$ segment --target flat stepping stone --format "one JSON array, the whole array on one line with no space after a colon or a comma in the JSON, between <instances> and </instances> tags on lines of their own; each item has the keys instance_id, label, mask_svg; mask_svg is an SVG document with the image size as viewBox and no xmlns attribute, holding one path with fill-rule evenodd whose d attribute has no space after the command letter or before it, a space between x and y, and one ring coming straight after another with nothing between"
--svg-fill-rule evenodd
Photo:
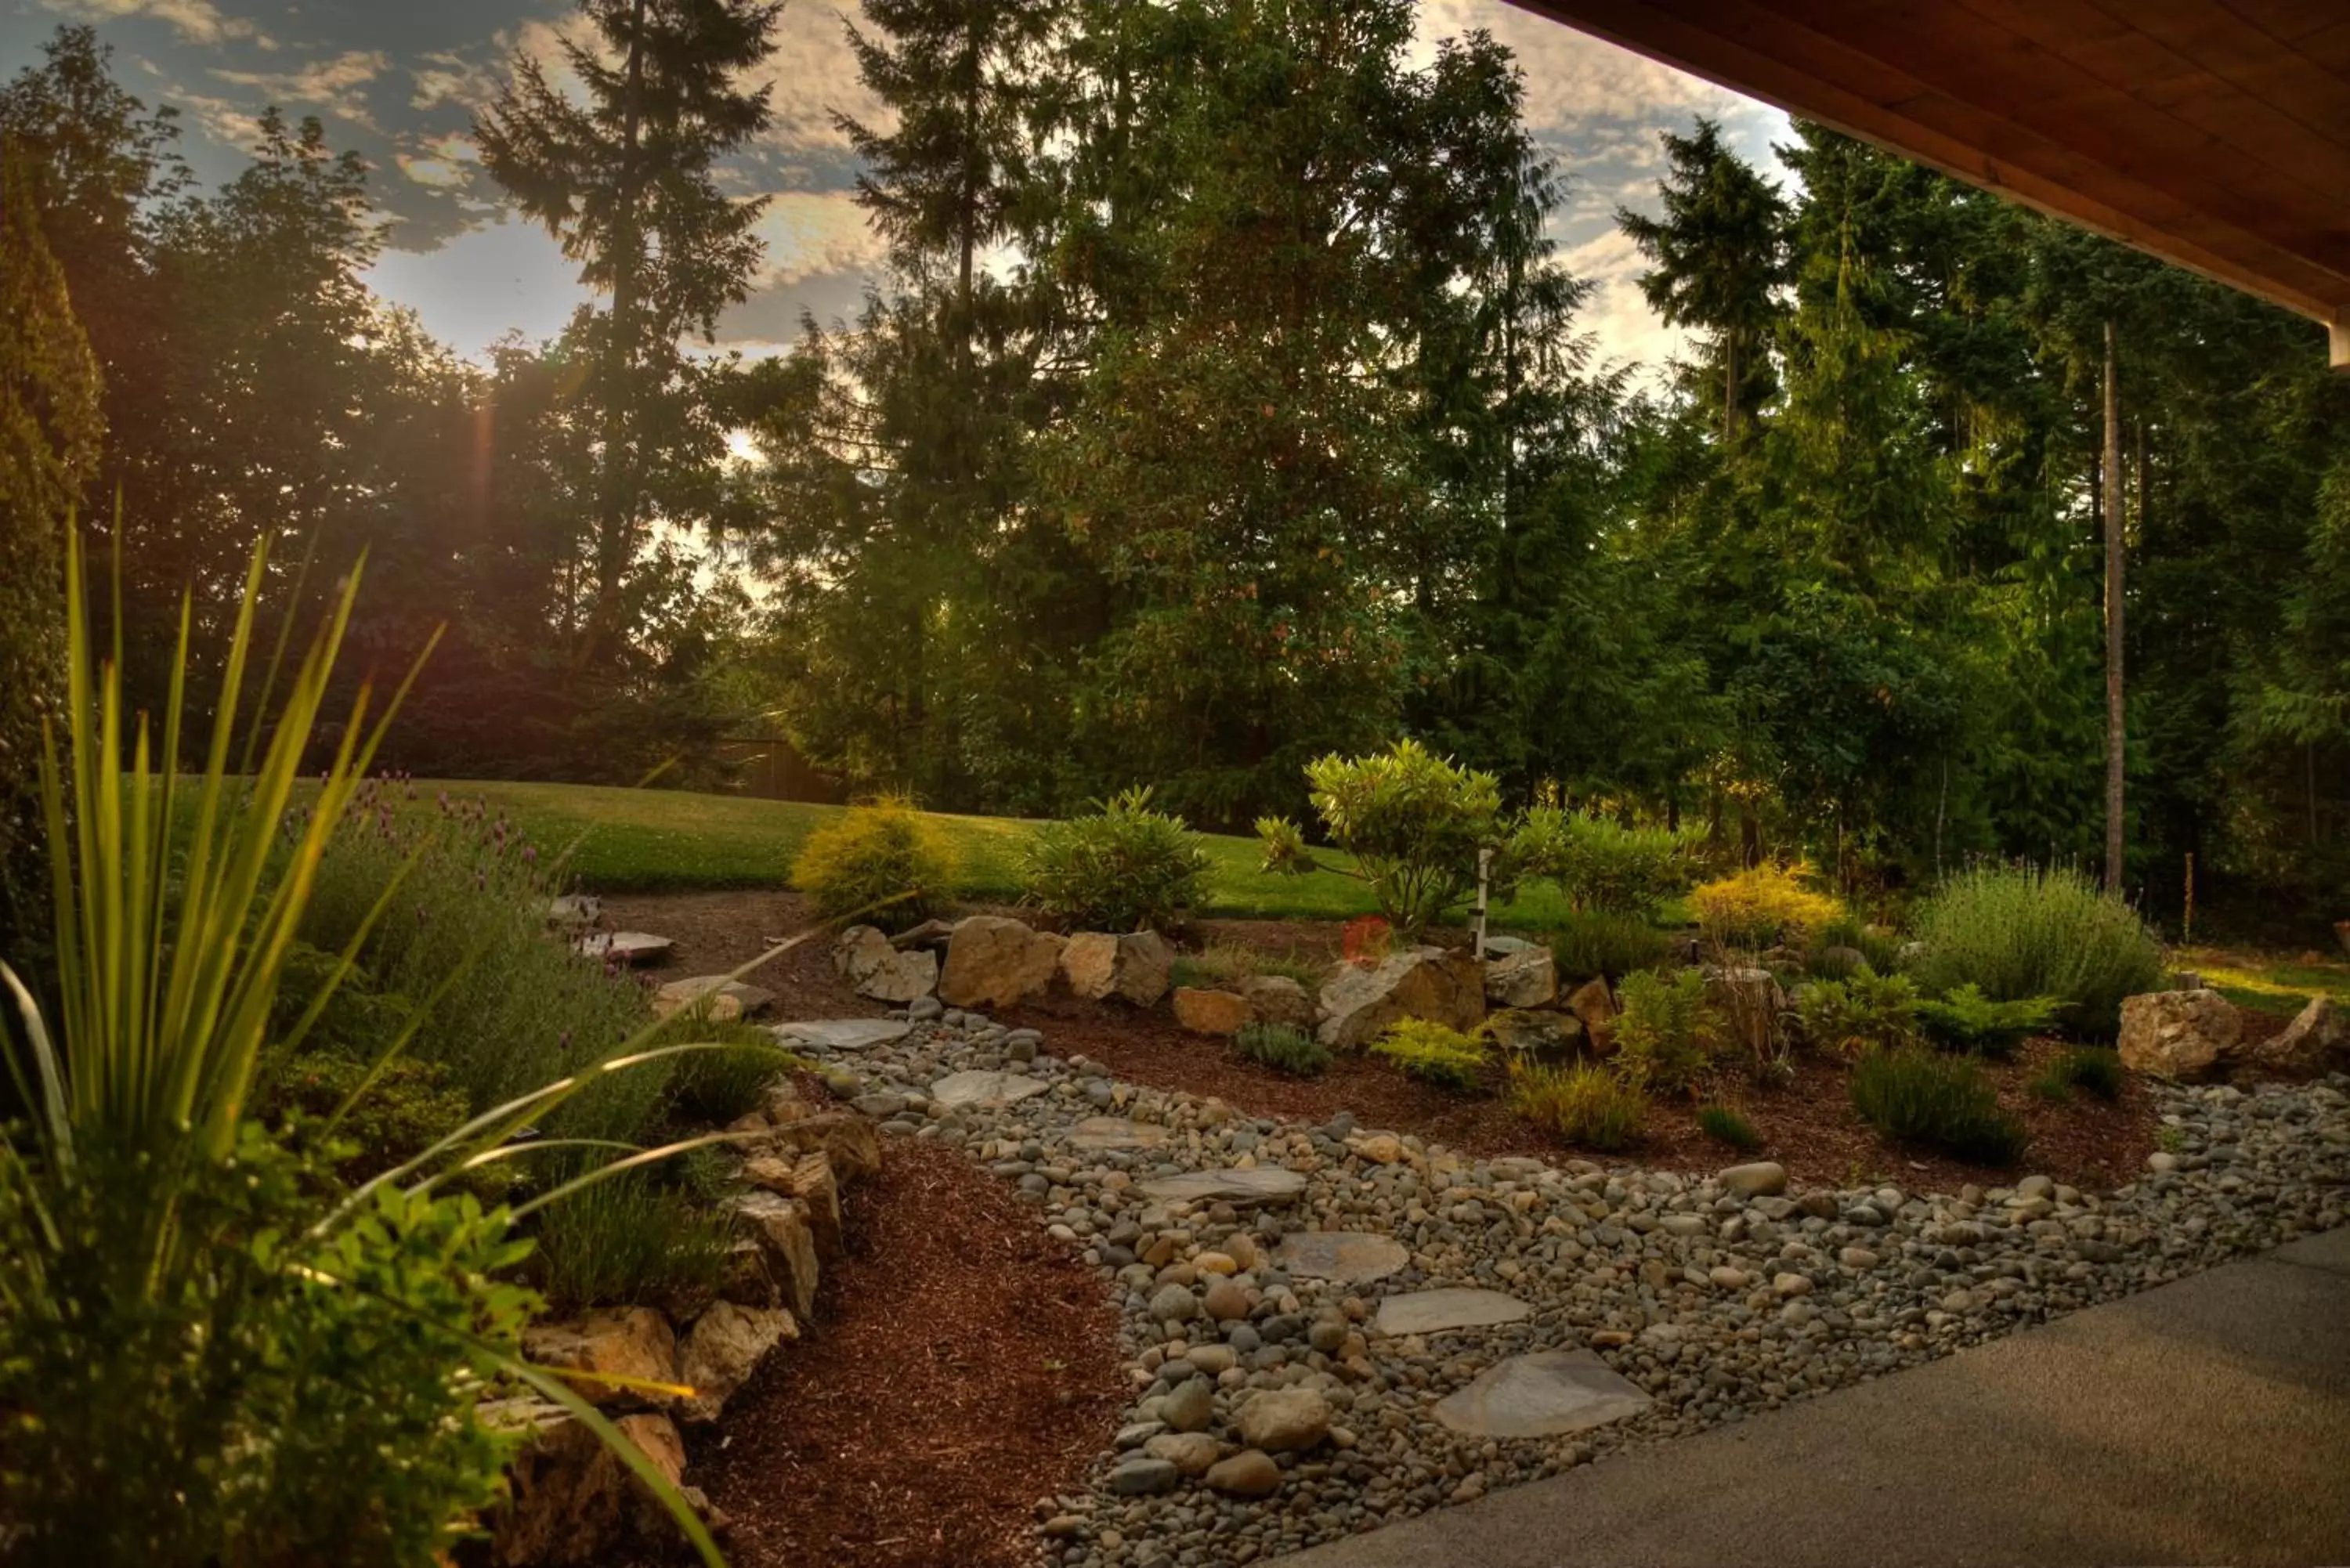
<instances>
[{"instance_id":1,"label":"flat stepping stone","mask_svg":"<svg viewBox=\"0 0 2350 1568\"><path fill-rule=\"evenodd\" d=\"M621 931L610 933L590 933L577 940L577 947L586 956L632 964L644 962L667 953L674 945L672 940L645 932Z\"/></svg>"},{"instance_id":2,"label":"flat stepping stone","mask_svg":"<svg viewBox=\"0 0 2350 1568\"><path fill-rule=\"evenodd\" d=\"M1379 1303L1374 1328L1384 1334L1423 1334L1497 1325L1523 1320L1532 1313L1527 1303L1503 1293L1486 1289L1452 1287L1434 1289L1386 1297Z\"/></svg>"},{"instance_id":3,"label":"flat stepping stone","mask_svg":"<svg viewBox=\"0 0 2350 1568\"><path fill-rule=\"evenodd\" d=\"M1143 1196L1158 1201L1230 1202L1235 1205L1290 1201L1304 1192L1306 1183L1304 1175L1274 1167L1187 1172L1144 1181L1138 1185Z\"/></svg>"},{"instance_id":4,"label":"flat stepping stone","mask_svg":"<svg viewBox=\"0 0 2350 1568\"><path fill-rule=\"evenodd\" d=\"M1505 1360L1436 1404L1433 1413L1451 1430L1496 1440L1548 1438L1578 1432L1636 1415L1651 1405L1651 1397L1586 1350L1531 1353Z\"/></svg>"},{"instance_id":5,"label":"flat stepping stone","mask_svg":"<svg viewBox=\"0 0 2350 1568\"><path fill-rule=\"evenodd\" d=\"M1400 1271L1409 1262L1408 1250L1391 1237L1380 1234L1337 1231L1302 1231L1284 1235L1276 1251L1276 1261L1284 1272L1294 1276L1363 1284L1381 1279Z\"/></svg>"},{"instance_id":6,"label":"flat stepping stone","mask_svg":"<svg viewBox=\"0 0 2350 1568\"><path fill-rule=\"evenodd\" d=\"M1007 1106L1045 1092L1049 1086L1045 1081L1022 1075L1001 1071L970 1070L951 1075L931 1084L930 1093L931 1100L951 1109L968 1107L993 1107Z\"/></svg>"},{"instance_id":7,"label":"flat stepping stone","mask_svg":"<svg viewBox=\"0 0 2350 1568\"><path fill-rule=\"evenodd\" d=\"M660 1016L691 1008L714 996L730 1000L733 1009L732 1016L747 1017L772 1005L776 999L773 992L723 975L705 975L671 981L658 989L651 1001L654 1011Z\"/></svg>"},{"instance_id":8,"label":"flat stepping stone","mask_svg":"<svg viewBox=\"0 0 2350 1568\"><path fill-rule=\"evenodd\" d=\"M1093 1116L1079 1121L1070 1129L1069 1141L1074 1147L1090 1151L1108 1151L1154 1148L1165 1145L1170 1135L1163 1126L1109 1116Z\"/></svg>"},{"instance_id":9,"label":"flat stepping stone","mask_svg":"<svg viewBox=\"0 0 2350 1568\"><path fill-rule=\"evenodd\" d=\"M793 1022L777 1026L775 1031L779 1040L842 1052L857 1052L902 1040L914 1027L910 1021L856 1018Z\"/></svg>"}]
</instances>

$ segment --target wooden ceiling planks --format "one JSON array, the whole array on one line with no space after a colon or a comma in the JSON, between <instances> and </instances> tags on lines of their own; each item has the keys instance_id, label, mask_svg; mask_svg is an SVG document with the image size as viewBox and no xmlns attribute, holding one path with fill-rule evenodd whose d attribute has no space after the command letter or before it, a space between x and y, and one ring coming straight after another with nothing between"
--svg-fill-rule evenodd
<instances>
[{"instance_id":1,"label":"wooden ceiling planks","mask_svg":"<svg viewBox=\"0 0 2350 1568\"><path fill-rule=\"evenodd\" d=\"M2350 368L2350 16L2344 0L1513 0L1516 4L1907 154L2334 325L2334 362Z\"/></svg>"}]
</instances>

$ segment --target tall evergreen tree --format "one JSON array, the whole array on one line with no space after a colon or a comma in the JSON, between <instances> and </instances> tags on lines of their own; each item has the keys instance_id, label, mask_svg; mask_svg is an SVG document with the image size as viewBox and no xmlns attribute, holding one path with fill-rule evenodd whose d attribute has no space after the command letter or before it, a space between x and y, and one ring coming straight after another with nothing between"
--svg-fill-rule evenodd
<instances>
[{"instance_id":1,"label":"tall evergreen tree","mask_svg":"<svg viewBox=\"0 0 2350 1568\"><path fill-rule=\"evenodd\" d=\"M582 326L595 340L596 374L582 393L596 441L599 479L593 514L593 602L573 649L576 668L609 660L629 629L629 578L655 515L687 521L708 503L717 451L691 406L698 381L678 348L683 334L713 335L720 312L745 298L763 248L753 229L765 202L729 198L715 178L716 161L754 138L771 120L767 89L745 90L737 78L766 57L782 0L580 0L592 36L565 40L564 60L585 91L584 104L554 85L539 59L517 56L511 78L475 126L484 168L558 241L590 288L609 296L608 308Z\"/></svg>"}]
</instances>

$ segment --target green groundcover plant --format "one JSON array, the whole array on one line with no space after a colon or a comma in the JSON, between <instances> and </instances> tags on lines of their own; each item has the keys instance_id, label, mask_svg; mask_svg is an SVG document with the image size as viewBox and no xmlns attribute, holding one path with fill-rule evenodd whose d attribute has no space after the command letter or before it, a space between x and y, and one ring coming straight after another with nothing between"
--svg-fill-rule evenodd
<instances>
[{"instance_id":1,"label":"green groundcover plant","mask_svg":"<svg viewBox=\"0 0 2350 1568\"><path fill-rule=\"evenodd\" d=\"M516 1205L487 1209L453 1182L471 1168L532 1157L550 1140L516 1139L592 1082L637 1064L629 1049L458 1125L423 1152L349 1188L255 1121L255 1087L266 1047L297 1050L333 984L273 1043L278 988L325 846L382 732L364 691L317 788L317 811L286 837L295 792L357 586L356 573L290 680L273 725L256 726L234 774L265 554L257 551L233 635L202 770L181 772L188 620L159 732L128 711L120 664L89 649L78 543L68 551L68 664L62 739L52 730L41 773L56 913L47 1010L16 970L0 962L10 1026L5 1059L23 1116L0 1141L0 1504L13 1560L168 1564L423 1563L452 1543L494 1498L510 1438L482 1423L474 1407L494 1378L508 1378L567 1407L660 1497L708 1563L720 1561L705 1529L642 1454L564 1383L521 1360L515 1347L536 1299L512 1280L530 1214L603 1178L676 1151L633 1151ZM373 1087L364 1075L322 1134ZM409 1038L403 1031L374 1058L386 1069ZM373 911L379 921L399 896L396 878Z\"/></svg>"}]
</instances>

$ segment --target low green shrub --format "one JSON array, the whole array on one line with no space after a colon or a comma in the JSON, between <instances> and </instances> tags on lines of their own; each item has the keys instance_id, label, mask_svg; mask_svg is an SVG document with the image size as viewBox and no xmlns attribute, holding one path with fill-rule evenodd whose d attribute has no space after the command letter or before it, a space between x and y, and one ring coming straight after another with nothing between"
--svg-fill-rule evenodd
<instances>
[{"instance_id":1,"label":"low green shrub","mask_svg":"<svg viewBox=\"0 0 2350 1568\"><path fill-rule=\"evenodd\" d=\"M1490 1055L1490 1043L1481 1037L1466 1034L1429 1020L1407 1019L1393 1024L1369 1047L1372 1053L1390 1061L1409 1075L1455 1090L1476 1089Z\"/></svg>"},{"instance_id":2,"label":"low green shrub","mask_svg":"<svg viewBox=\"0 0 2350 1568\"><path fill-rule=\"evenodd\" d=\"M2164 971L2161 946L2131 908L2073 867L1983 865L1955 875L1918 908L1911 925L1923 950L1909 968L1924 992L1941 996L1970 982L1995 1002L2020 1002L2044 997L2060 999L2071 1026L2094 1035L2109 1036L2117 1029L2121 1002L2127 996L2160 987Z\"/></svg>"},{"instance_id":3,"label":"low green shrub","mask_svg":"<svg viewBox=\"0 0 2350 1568\"><path fill-rule=\"evenodd\" d=\"M782 1074L806 1064L803 1059L779 1046L768 1030L742 1020L711 1022L701 1010L689 1009L670 1017L652 1039L654 1046L690 1043L718 1044L726 1049L681 1054L673 1062L668 1087L671 1119L691 1127L724 1127L764 1104L768 1086Z\"/></svg>"},{"instance_id":4,"label":"low green shrub","mask_svg":"<svg viewBox=\"0 0 2350 1568\"><path fill-rule=\"evenodd\" d=\"M2108 1103L2117 1102L2123 1091L2126 1073L2117 1053L2108 1048L2081 1047L2066 1051L2054 1058L2031 1085L2033 1092L2048 1101L2063 1101L2076 1086Z\"/></svg>"},{"instance_id":5,"label":"low green shrub","mask_svg":"<svg viewBox=\"0 0 2350 1568\"><path fill-rule=\"evenodd\" d=\"M1330 1065L1331 1053L1310 1034L1293 1026L1262 1021L1253 1021L1243 1026L1234 1038L1234 1050L1239 1054L1289 1075L1303 1077L1318 1076Z\"/></svg>"},{"instance_id":6,"label":"low green shrub","mask_svg":"<svg viewBox=\"0 0 2350 1568\"><path fill-rule=\"evenodd\" d=\"M1864 965L1844 981L1816 981L1799 987L1794 997L1798 1028L1815 1049L1850 1055L1898 1048L1917 1039L1919 1002L1914 983L1903 975L1879 975Z\"/></svg>"},{"instance_id":7,"label":"low green shrub","mask_svg":"<svg viewBox=\"0 0 2350 1568\"><path fill-rule=\"evenodd\" d=\"M699 1195L640 1171L631 1169L576 1191L543 1210L536 1231L536 1272L539 1287L557 1312L612 1303L659 1303L686 1311L712 1298L726 1276L733 1232L727 1218Z\"/></svg>"},{"instance_id":8,"label":"low green shrub","mask_svg":"<svg viewBox=\"0 0 2350 1568\"><path fill-rule=\"evenodd\" d=\"M1639 1085L1593 1064L1578 1064L1563 1069L1530 1068L1513 1070L1509 1083L1510 1106L1516 1115L1575 1144L1603 1151L1617 1151L1639 1140L1648 1104Z\"/></svg>"},{"instance_id":9,"label":"low green shrub","mask_svg":"<svg viewBox=\"0 0 2350 1568\"><path fill-rule=\"evenodd\" d=\"M1241 981L1263 976L1292 978L1310 992L1318 990L1327 966L1293 956L1275 954L1238 944L1218 943L1194 953L1178 954L1170 970L1173 986L1204 989L1233 989Z\"/></svg>"},{"instance_id":10,"label":"low green shrub","mask_svg":"<svg viewBox=\"0 0 2350 1568\"><path fill-rule=\"evenodd\" d=\"M1970 1162L1996 1166L2012 1165L2022 1154L2027 1137L2022 1125L1999 1106L1992 1085L1974 1063L1912 1047L1866 1054L1854 1066L1850 1083L1851 1101L1861 1118L1888 1138L1941 1150Z\"/></svg>"},{"instance_id":11,"label":"low green shrub","mask_svg":"<svg viewBox=\"0 0 2350 1568\"><path fill-rule=\"evenodd\" d=\"M2025 1038L2054 1027L2061 1003L2054 997L2029 997L2008 1002L1991 1002L1977 985L1970 983L1957 987L1942 998L1921 1000L1918 1005L1918 1020L1927 1036L1940 1046L2002 1059L2011 1055Z\"/></svg>"},{"instance_id":12,"label":"low green shrub","mask_svg":"<svg viewBox=\"0 0 2350 1568\"><path fill-rule=\"evenodd\" d=\"M258 1112L265 1123L281 1129L292 1144L333 1168L340 1180L356 1184L411 1159L462 1126L473 1112L470 1103L438 1064L402 1055L387 1062L328 1139L317 1132L369 1075L371 1062L334 1051L303 1053L265 1064ZM511 1176L511 1165L485 1167L483 1175Z\"/></svg>"},{"instance_id":13,"label":"low green shrub","mask_svg":"<svg viewBox=\"0 0 2350 1568\"><path fill-rule=\"evenodd\" d=\"M1179 817L1150 809L1149 788L1133 788L1097 804L1093 814L1039 825L1018 854L1017 869L1024 900L1083 929L1119 931L1171 928L1181 924L1202 899L1210 861L1200 839Z\"/></svg>"},{"instance_id":14,"label":"low green shrub","mask_svg":"<svg viewBox=\"0 0 2350 1568\"><path fill-rule=\"evenodd\" d=\"M1637 971L1654 968L1667 961L1671 945L1669 937L1638 916L1596 911L1567 914L1547 936L1560 980L1581 980L1602 975L1616 981Z\"/></svg>"},{"instance_id":15,"label":"low green shrub","mask_svg":"<svg viewBox=\"0 0 2350 1568\"><path fill-rule=\"evenodd\" d=\"M890 931L904 930L927 918L948 889L955 871L955 858L949 838L908 797L887 796L854 806L808 835L792 866L791 880L824 919L852 918Z\"/></svg>"},{"instance_id":16,"label":"low green shrub","mask_svg":"<svg viewBox=\"0 0 2350 1568\"><path fill-rule=\"evenodd\" d=\"M1719 1010L1706 1002L1703 973L1692 968L1669 977L1647 970L1628 975L1617 990L1621 1011L1615 1023L1616 1060L1619 1070L1649 1092L1670 1095L1689 1089L1705 1073L1725 1044L1725 1025Z\"/></svg>"},{"instance_id":17,"label":"low green shrub","mask_svg":"<svg viewBox=\"0 0 2350 1568\"><path fill-rule=\"evenodd\" d=\"M1351 857L1352 866L1317 864L1297 826L1286 819L1268 817L1257 822L1268 872L1295 875L1326 868L1367 882L1384 916L1401 931L1413 932L1434 921L1475 888L1479 850L1502 846L1507 836L1502 824L1499 784L1494 775L1459 766L1407 739L1380 753L1360 757L1324 756L1305 768L1312 803L1331 842Z\"/></svg>"},{"instance_id":18,"label":"low green shrub","mask_svg":"<svg viewBox=\"0 0 2350 1568\"><path fill-rule=\"evenodd\" d=\"M1745 1117L1731 1108L1720 1106L1706 1106L1697 1112L1697 1123L1701 1132L1714 1140L1741 1152L1751 1153L1760 1148L1763 1143L1760 1134Z\"/></svg>"},{"instance_id":19,"label":"low green shrub","mask_svg":"<svg viewBox=\"0 0 2350 1568\"><path fill-rule=\"evenodd\" d=\"M1626 827L1608 818L1539 805L1527 811L1513 840L1513 862L1521 878L1555 881L1575 912L1651 918L1661 904L1688 888L1695 874L1694 850L1700 836L1691 831Z\"/></svg>"}]
</instances>

